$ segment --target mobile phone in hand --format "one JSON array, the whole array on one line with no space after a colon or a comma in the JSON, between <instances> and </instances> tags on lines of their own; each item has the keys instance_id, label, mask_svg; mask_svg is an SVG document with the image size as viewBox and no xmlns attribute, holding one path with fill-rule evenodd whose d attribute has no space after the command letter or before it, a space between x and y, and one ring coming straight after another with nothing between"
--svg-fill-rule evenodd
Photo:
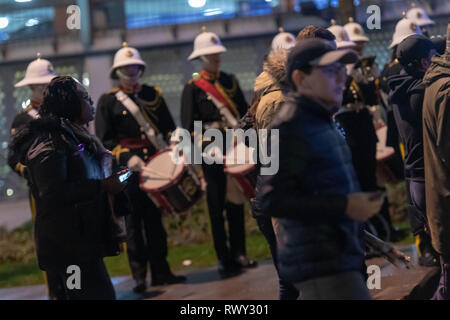
<instances>
[{"instance_id":1,"label":"mobile phone in hand","mask_svg":"<svg viewBox=\"0 0 450 320\"><path fill-rule=\"evenodd\" d=\"M126 173L122 174L118 177L119 181L120 182L122 183L128 179L131 175L131 170L128 170Z\"/></svg>"}]
</instances>

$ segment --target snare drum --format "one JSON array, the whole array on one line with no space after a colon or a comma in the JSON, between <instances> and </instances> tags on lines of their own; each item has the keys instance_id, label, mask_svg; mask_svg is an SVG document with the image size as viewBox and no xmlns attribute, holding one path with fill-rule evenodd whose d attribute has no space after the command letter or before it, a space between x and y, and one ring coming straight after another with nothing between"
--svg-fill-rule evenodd
<instances>
[{"instance_id":1,"label":"snare drum","mask_svg":"<svg viewBox=\"0 0 450 320\"><path fill-rule=\"evenodd\" d=\"M140 186L158 207L169 213L181 213L186 211L192 207L203 195L201 180L194 168L190 165L183 163L177 164L172 160L171 149L166 149L159 152L152 157L150 159L144 167L140 175Z\"/></svg>"},{"instance_id":2,"label":"snare drum","mask_svg":"<svg viewBox=\"0 0 450 320\"><path fill-rule=\"evenodd\" d=\"M257 172L255 164L252 157L254 150L249 148L243 143L240 143L236 146L234 146L229 149L226 155L224 169L224 171L232 177L236 183L240 191L249 199L254 198L255 196L255 189L257 176Z\"/></svg>"}]
</instances>

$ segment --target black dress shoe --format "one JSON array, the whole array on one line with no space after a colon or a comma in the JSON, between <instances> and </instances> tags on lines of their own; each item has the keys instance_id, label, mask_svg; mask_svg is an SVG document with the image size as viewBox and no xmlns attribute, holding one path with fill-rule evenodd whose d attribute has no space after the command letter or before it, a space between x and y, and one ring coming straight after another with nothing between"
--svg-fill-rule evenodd
<instances>
[{"instance_id":1,"label":"black dress shoe","mask_svg":"<svg viewBox=\"0 0 450 320\"><path fill-rule=\"evenodd\" d=\"M171 273L168 274L159 276L158 276L152 279L152 286L166 285L173 284L182 283L186 281L186 277L184 276L178 275L178 276Z\"/></svg>"},{"instance_id":2,"label":"black dress shoe","mask_svg":"<svg viewBox=\"0 0 450 320\"><path fill-rule=\"evenodd\" d=\"M256 261L250 259L246 256L245 255L241 255L234 261L242 268L254 268L258 265Z\"/></svg>"},{"instance_id":3,"label":"black dress shoe","mask_svg":"<svg viewBox=\"0 0 450 320\"><path fill-rule=\"evenodd\" d=\"M237 263L229 262L224 263L219 261L218 270L221 279L224 279L232 277L238 275L242 272L241 268Z\"/></svg>"},{"instance_id":4,"label":"black dress shoe","mask_svg":"<svg viewBox=\"0 0 450 320\"><path fill-rule=\"evenodd\" d=\"M426 267L438 267L440 266L440 262L439 255L435 253L433 249L422 249L422 254L419 258L418 263L419 261L419 265Z\"/></svg>"}]
</instances>

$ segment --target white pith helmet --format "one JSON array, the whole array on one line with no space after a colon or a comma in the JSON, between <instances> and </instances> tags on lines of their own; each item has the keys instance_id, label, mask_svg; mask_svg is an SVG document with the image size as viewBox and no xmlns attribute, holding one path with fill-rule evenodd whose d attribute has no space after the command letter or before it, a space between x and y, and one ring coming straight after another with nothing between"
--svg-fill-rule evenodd
<instances>
[{"instance_id":1,"label":"white pith helmet","mask_svg":"<svg viewBox=\"0 0 450 320\"><path fill-rule=\"evenodd\" d=\"M331 26L327 28L335 37L336 38L335 40L337 49L351 48L355 47L355 43L351 41L350 41L349 37L344 27L337 25L335 20L333 18L331 21Z\"/></svg>"},{"instance_id":2,"label":"white pith helmet","mask_svg":"<svg viewBox=\"0 0 450 320\"><path fill-rule=\"evenodd\" d=\"M345 29L349 37L350 41L361 41L366 42L370 39L366 36L362 27L359 23L354 22L354 20L351 16L348 23L344 25L344 29Z\"/></svg>"},{"instance_id":3,"label":"white pith helmet","mask_svg":"<svg viewBox=\"0 0 450 320\"><path fill-rule=\"evenodd\" d=\"M118 79L116 72L117 68L129 65L138 65L142 67L142 72L145 71L146 64L141 58L139 51L136 49L128 46L125 41L122 45L123 47L117 51L114 57L113 66L111 67L110 76L113 79Z\"/></svg>"},{"instance_id":4,"label":"white pith helmet","mask_svg":"<svg viewBox=\"0 0 450 320\"><path fill-rule=\"evenodd\" d=\"M195 38L194 43L194 49L188 58L188 60L193 60L201 56L213 54L222 53L227 51L225 47L222 44L220 39L215 33L211 32L206 32L206 27L202 27L202 32Z\"/></svg>"},{"instance_id":5,"label":"white pith helmet","mask_svg":"<svg viewBox=\"0 0 450 320\"><path fill-rule=\"evenodd\" d=\"M396 24L395 31L393 35L392 44L388 47L390 48L394 47L394 46L399 44L401 42L407 37L414 34L422 34L422 33L418 25L411 20L410 20L405 17L406 13L404 11L403 13L403 18Z\"/></svg>"},{"instance_id":6,"label":"white pith helmet","mask_svg":"<svg viewBox=\"0 0 450 320\"><path fill-rule=\"evenodd\" d=\"M32 84L46 84L50 83L53 78L56 77L52 64L46 59L41 59L40 53L37 53L37 59L31 62L27 67L24 79L15 84L15 87L21 87Z\"/></svg>"},{"instance_id":7,"label":"white pith helmet","mask_svg":"<svg viewBox=\"0 0 450 320\"><path fill-rule=\"evenodd\" d=\"M412 6L413 6L406 14L406 18L412 21L418 25L419 27L423 27L435 24L435 22L429 18L425 10L421 8L415 7L415 5L413 2Z\"/></svg>"},{"instance_id":8,"label":"white pith helmet","mask_svg":"<svg viewBox=\"0 0 450 320\"><path fill-rule=\"evenodd\" d=\"M296 40L293 34L286 32L285 33L283 28L279 28L279 32L273 39L271 45L271 47L273 51L281 49L289 49L295 46L296 42Z\"/></svg>"}]
</instances>

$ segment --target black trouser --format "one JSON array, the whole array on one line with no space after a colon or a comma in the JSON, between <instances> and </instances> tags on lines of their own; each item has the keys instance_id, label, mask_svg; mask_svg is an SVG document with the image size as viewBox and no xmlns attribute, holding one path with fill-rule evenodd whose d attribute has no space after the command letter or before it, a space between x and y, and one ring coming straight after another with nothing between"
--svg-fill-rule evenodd
<instances>
[{"instance_id":1,"label":"black trouser","mask_svg":"<svg viewBox=\"0 0 450 320\"><path fill-rule=\"evenodd\" d=\"M132 212L125 219L127 231L127 252L130 266L134 280L139 284L145 282L147 272L148 264L150 264L152 280L170 273L170 269L166 259L168 251L167 246L167 235L162 222L161 212L150 199L139 187L139 178L138 174L133 174L130 178L127 190L132 206Z\"/></svg>"},{"instance_id":2,"label":"black trouser","mask_svg":"<svg viewBox=\"0 0 450 320\"><path fill-rule=\"evenodd\" d=\"M413 234L416 235L420 232L424 230L425 225L427 225L426 207L425 196L425 181L416 181L409 179L405 179L407 192L408 208L408 213Z\"/></svg>"},{"instance_id":3,"label":"black trouser","mask_svg":"<svg viewBox=\"0 0 450 320\"><path fill-rule=\"evenodd\" d=\"M80 289L68 287L68 284L74 284L73 278L75 274L72 270L69 274L67 269L69 265L48 268L48 275L51 275L54 281L57 281L63 284L64 288L65 297L58 296L57 299L76 300L115 300L116 298L114 288L102 258L97 260L86 262L75 262L71 264L78 266L80 271Z\"/></svg>"},{"instance_id":4,"label":"black trouser","mask_svg":"<svg viewBox=\"0 0 450 320\"><path fill-rule=\"evenodd\" d=\"M408 210L408 214L412 231L415 236L419 236L419 249L422 255L427 250L432 251L436 256L439 255L435 251L432 246L431 236L425 231L425 228L428 224L428 219L426 213L426 206L425 183L424 181L420 181L408 179L405 179L407 192Z\"/></svg>"},{"instance_id":5,"label":"black trouser","mask_svg":"<svg viewBox=\"0 0 450 320\"><path fill-rule=\"evenodd\" d=\"M43 271L45 275L46 281L47 291L49 300L60 300L64 299L65 295L64 288L63 284L57 274L53 274L52 272L47 271ZM35 222L37 214L37 210L36 206L35 199L32 194L30 188L29 193L29 203L32 217L33 225Z\"/></svg>"},{"instance_id":6,"label":"black trouser","mask_svg":"<svg viewBox=\"0 0 450 320\"><path fill-rule=\"evenodd\" d=\"M238 205L226 202L226 176L223 165L215 164L210 165L202 164L204 175L207 185L207 201L211 224L215 250L219 260L226 263L240 255L246 255L245 240L244 205ZM225 222L223 212L226 208L226 216L228 224L229 238L227 236L225 229ZM229 241L229 249L227 243L227 237Z\"/></svg>"},{"instance_id":7,"label":"black trouser","mask_svg":"<svg viewBox=\"0 0 450 320\"><path fill-rule=\"evenodd\" d=\"M299 297L299 292L297 288L291 283L281 278L279 274L278 267L277 249L276 236L274 232L272 223L271 218L263 215L259 215L255 217L257 222L259 229L266 239L269 245L274 265L277 271L279 279L279 296L280 300L295 300Z\"/></svg>"}]
</instances>

